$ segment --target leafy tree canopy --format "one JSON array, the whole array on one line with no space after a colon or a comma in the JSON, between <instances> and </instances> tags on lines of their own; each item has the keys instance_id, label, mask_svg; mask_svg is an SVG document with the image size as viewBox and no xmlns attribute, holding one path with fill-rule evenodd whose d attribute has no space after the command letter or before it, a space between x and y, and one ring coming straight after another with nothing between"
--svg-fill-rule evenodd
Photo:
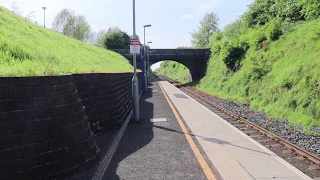
<instances>
[{"instance_id":1,"label":"leafy tree canopy","mask_svg":"<svg viewBox=\"0 0 320 180\"><path fill-rule=\"evenodd\" d=\"M207 13L202 20L198 28L192 35L192 45L196 48L202 48L206 47L209 43L210 37L213 33L218 31L218 23L219 19L216 13L212 12L213 13Z\"/></svg>"}]
</instances>

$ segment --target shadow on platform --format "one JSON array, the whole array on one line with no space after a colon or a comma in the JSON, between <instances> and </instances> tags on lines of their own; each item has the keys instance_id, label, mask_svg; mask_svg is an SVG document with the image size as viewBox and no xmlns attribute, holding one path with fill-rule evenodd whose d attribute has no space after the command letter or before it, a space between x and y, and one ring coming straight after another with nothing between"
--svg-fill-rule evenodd
<instances>
[{"instance_id":1,"label":"shadow on platform","mask_svg":"<svg viewBox=\"0 0 320 180\"><path fill-rule=\"evenodd\" d=\"M105 174L103 179L108 179L117 180L121 178L117 175L117 170L120 163L129 156L145 146L151 142L154 137L153 129L153 125L150 121L154 116L153 112L154 110L154 104L149 101L153 97L152 88L153 83L149 83L148 91L143 94L140 99L140 122L130 122L113 157L109 166ZM144 157L138 157L133 161L141 161ZM134 163L130 165L135 166ZM135 173L133 172L127 172L130 173Z\"/></svg>"}]
</instances>

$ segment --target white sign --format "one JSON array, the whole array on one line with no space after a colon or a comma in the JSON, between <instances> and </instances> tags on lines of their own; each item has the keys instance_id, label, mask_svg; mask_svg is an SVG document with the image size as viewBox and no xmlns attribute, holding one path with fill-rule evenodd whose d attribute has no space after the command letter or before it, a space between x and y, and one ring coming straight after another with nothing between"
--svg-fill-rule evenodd
<instances>
[{"instance_id":1,"label":"white sign","mask_svg":"<svg viewBox=\"0 0 320 180\"><path fill-rule=\"evenodd\" d=\"M130 53L134 53L139 54L140 52L140 43L139 39L130 39Z\"/></svg>"}]
</instances>

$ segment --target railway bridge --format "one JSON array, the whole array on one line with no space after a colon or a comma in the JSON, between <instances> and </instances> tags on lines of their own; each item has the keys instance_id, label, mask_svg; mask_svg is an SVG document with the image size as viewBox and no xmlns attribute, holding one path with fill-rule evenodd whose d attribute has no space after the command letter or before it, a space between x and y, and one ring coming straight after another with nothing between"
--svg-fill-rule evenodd
<instances>
[{"instance_id":1,"label":"railway bridge","mask_svg":"<svg viewBox=\"0 0 320 180\"><path fill-rule=\"evenodd\" d=\"M178 62L184 65L189 68L193 80L200 80L205 74L207 62L209 58L210 54L210 49L150 49L149 52L149 58L150 66L158 62L166 60L169 60ZM131 64L133 64L133 55L131 54L129 49L115 49L111 51L113 51L118 53L122 55L129 60L130 60ZM137 54L137 68L141 69L141 54Z\"/></svg>"}]
</instances>

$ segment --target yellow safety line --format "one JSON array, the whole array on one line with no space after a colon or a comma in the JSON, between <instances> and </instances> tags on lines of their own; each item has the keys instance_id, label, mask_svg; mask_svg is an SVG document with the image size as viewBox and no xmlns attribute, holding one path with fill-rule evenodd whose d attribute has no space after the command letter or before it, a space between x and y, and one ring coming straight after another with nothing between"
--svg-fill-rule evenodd
<instances>
[{"instance_id":1,"label":"yellow safety line","mask_svg":"<svg viewBox=\"0 0 320 180\"><path fill-rule=\"evenodd\" d=\"M168 97L167 93L164 90L162 86L158 80L158 83L166 99L174 114L177 120L190 146L198 161L208 180L216 180L216 179L213 173L209 167L207 163L204 159L196 145L189 133L187 129L179 115L172 103Z\"/></svg>"}]
</instances>

